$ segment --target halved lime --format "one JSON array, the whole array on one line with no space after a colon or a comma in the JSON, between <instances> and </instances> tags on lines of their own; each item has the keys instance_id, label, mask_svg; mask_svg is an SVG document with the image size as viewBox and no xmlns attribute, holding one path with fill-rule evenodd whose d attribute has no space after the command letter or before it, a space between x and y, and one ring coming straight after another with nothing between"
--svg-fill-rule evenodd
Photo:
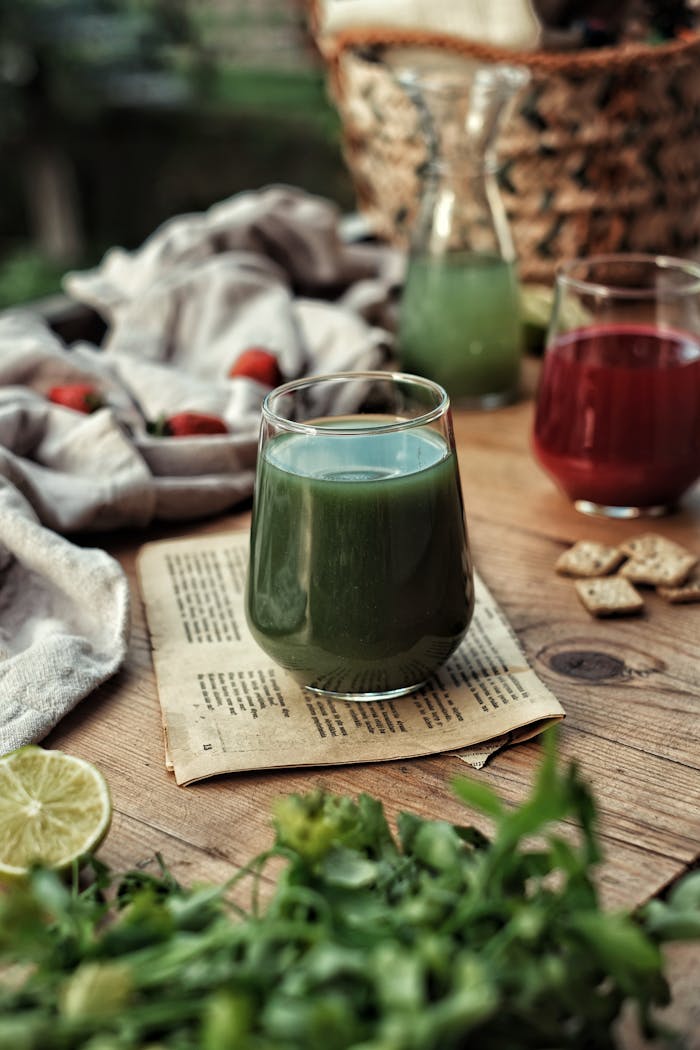
<instances>
[{"instance_id":1,"label":"halved lime","mask_svg":"<svg viewBox=\"0 0 700 1050\"><path fill-rule=\"evenodd\" d=\"M538 353L543 350L550 321L554 306L554 288L548 285L538 284L522 284L520 290L521 319L522 323L526 350L532 353ZM558 331L565 331L591 324L593 319L591 314L580 298L574 295L564 295L558 311Z\"/></svg>"},{"instance_id":2,"label":"halved lime","mask_svg":"<svg viewBox=\"0 0 700 1050\"><path fill-rule=\"evenodd\" d=\"M0 880L22 878L35 862L61 870L74 861L94 851L108 832L113 808L108 785L102 773L89 762L62 752L30 745L12 752L0 758Z\"/></svg>"},{"instance_id":3,"label":"halved lime","mask_svg":"<svg viewBox=\"0 0 700 1050\"><path fill-rule=\"evenodd\" d=\"M521 317L526 351L532 353L537 353L543 350L548 325L551 317L554 295L553 290L550 286L535 284L523 284L521 288Z\"/></svg>"}]
</instances>

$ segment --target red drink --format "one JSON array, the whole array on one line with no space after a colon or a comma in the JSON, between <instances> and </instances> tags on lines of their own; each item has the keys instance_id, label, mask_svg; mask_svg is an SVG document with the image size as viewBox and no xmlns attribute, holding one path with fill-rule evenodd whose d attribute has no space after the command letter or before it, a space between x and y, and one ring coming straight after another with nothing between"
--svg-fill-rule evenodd
<instances>
[{"instance_id":1,"label":"red drink","mask_svg":"<svg viewBox=\"0 0 700 1050\"><path fill-rule=\"evenodd\" d=\"M690 334L643 325L618 324L575 329L561 336L546 352L539 394L534 434L534 448L537 458L572 500L613 508L661 508L673 504L700 476L700 342Z\"/></svg>"}]
</instances>

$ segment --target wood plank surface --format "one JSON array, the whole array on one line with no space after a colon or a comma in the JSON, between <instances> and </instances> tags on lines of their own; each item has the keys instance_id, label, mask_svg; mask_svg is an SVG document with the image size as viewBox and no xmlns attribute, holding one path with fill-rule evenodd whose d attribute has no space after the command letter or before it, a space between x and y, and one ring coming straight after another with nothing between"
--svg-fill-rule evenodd
<instances>
[{"instance_id":1,"label":"wood plank surface","mask_svg":"<svg viewBox=\"0 0 700 1050\"><path fill-rule=\"evenodd\" d=\"M568 715L559 734L562 757L577 760L595 792L601 815L605 858L598 877L607 906L636 906L662 890L700 861L700 605L670 606L652 594L641 617L616 621L594 621L578 602L571 580L557 576L552 567L559 553L577 539L588 538L615 542L650 529L649 522L613 522L579 515L535 464L530 450L531 400L491 413L455 412L455 428L470 537L476 566L512 624L532 665L561 701ZM114 792L114 825L100 855L118 868L144 863L159 850L181 880L221 880L271 842L270 809L275 798L292 791L305 791L319 784L342 793L369 791L382 799L392 820L401 809L464 822L465 812L452 795L450 781L468 769L454 756L445 755L381 764L243 774L178 788L164 768L162 730L148 636L135 579L135 556L144 541L247 527L250 512L243 511L192 526L162 527L101 537L97 541L120 560L131 580L133 592L133 630L128 660L122 671L66 718L44 743L87 758L102 767ZM700 949L683 947L671 953L675 1000L670 1016L686 1035L686 1050L700 1050ZM478 775L514 804L526 795L540 754L538 740L498 753ZM652 528L700 553L700 486L676 513L653 523Z\"/></svg>"}]
</instances>

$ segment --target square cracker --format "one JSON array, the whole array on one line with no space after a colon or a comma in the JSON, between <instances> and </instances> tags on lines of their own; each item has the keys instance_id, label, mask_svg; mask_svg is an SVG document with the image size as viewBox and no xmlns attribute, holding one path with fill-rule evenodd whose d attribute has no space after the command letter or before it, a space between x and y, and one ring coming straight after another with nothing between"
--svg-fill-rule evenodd
<instances>
[{"instance_id":1,"label":"square cracker","mask_svg":"<svg viewBox=\"0 0 700 1050\"><path fill-rule=\"evenodd\" d=\"M700 570L696 569L686 581L681 585L677 587L658 586L657 593L669 603L676 604L700 602Z\"/></svg>"},{"instance_id":2,"label":"square cracker","mask_svg":"<svg viewBox=\"0 0 700 1050\"><path fill-rule=\"evenodd\" d=\"M620 549L602 544L594 541L582 540L577 542L570 548L559 556L555 564L555 569L559 574L580 577L592 577L605 576L617 568L626 556Z\"/></svg>"},{"instance_id":3,"label":"square cracker","mask_svg":"<svg viewBox=\"0 0 700 1050\"><path fill-rule=\"evenodd\" d=\"M680 545L660 535L650 533L629 540L620 545L623 552L630 555L630 560L622 567L621 574L633 582L655 586L677 587L685 581L693 568L697 564L698 558Z\"/></svg>"},{"instance_id":4,"label":"square cracker","mask_svg":"<svg viewBox=\"0 0 700 1050\"><path fill-rule=\"evenodd\" d=\"M644 603L642 598L629 581L618 575L612 577L577 580L574 585L581 602L590 613L597 617L629 615L638 613L643 609Z\"/></svg>"},{"instance_id":5,"label":"square cracker","mask_svg":"<svg viewBox=\"0 0 700 1050\"><path fill-rule=\"evenodd\" d=\"M652 533L646 533L629 539L619 544L620 551L633 558L655 555L663 552L669 554L674 553L678 555L690 555L689 551L681 545L660 534Z\"/></svg>"}]
</instances>

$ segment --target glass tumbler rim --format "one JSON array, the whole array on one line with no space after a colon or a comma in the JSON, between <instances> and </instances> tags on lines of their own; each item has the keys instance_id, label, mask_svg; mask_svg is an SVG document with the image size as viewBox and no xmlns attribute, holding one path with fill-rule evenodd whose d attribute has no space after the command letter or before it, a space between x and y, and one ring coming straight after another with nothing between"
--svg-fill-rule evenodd
<instances>
[{"instance_id":1,"label":"glass tumbler rim","mask_svg":"<svg viewBox=\"0 0 700 1050\"><path fill-rule=\"evenodd\" d=\"M575 276L573 272L578 268L590 268L598 265L613 264L626 264L647 265L650 271L672 271L685 274L688 278L688 282L676 288L663 288L663 294L668 297L673 296L682 297L694 294L700 294L700 264L690 259L663 254L614 252L577 257L561 262L556 269L555 278L557 287L564 286L573 291L602 298L633 300L645 300L658 294L658 290L653 286L641 287L628 287L608 281L597 281Z\"/></svg>"},{"instance_id":2,"label":"glass tumbler rim","mask_svg":"<svg viewBox=\"0 0 700 1050\"><path fill-rule=\"evenodd\" d=\"M268 393L262 402L262 414L265 421L279 429L305 434L322 432L325 436L331 435L383 434L426 426L446 416L450 407L449 396L441 385L426 378L408 373L379 370L345 371L310 375L286 382ZM401 382L426 389L436 394L438 401L434 407L414 417L367 425L360 431L357 426L335 426L331 428L317 423L291 420L273 409L272 404L273 400L306 388L326 382L339 383L350 380L367 381L388 381L396 386Z\"/></svg>"}]
</instances>

